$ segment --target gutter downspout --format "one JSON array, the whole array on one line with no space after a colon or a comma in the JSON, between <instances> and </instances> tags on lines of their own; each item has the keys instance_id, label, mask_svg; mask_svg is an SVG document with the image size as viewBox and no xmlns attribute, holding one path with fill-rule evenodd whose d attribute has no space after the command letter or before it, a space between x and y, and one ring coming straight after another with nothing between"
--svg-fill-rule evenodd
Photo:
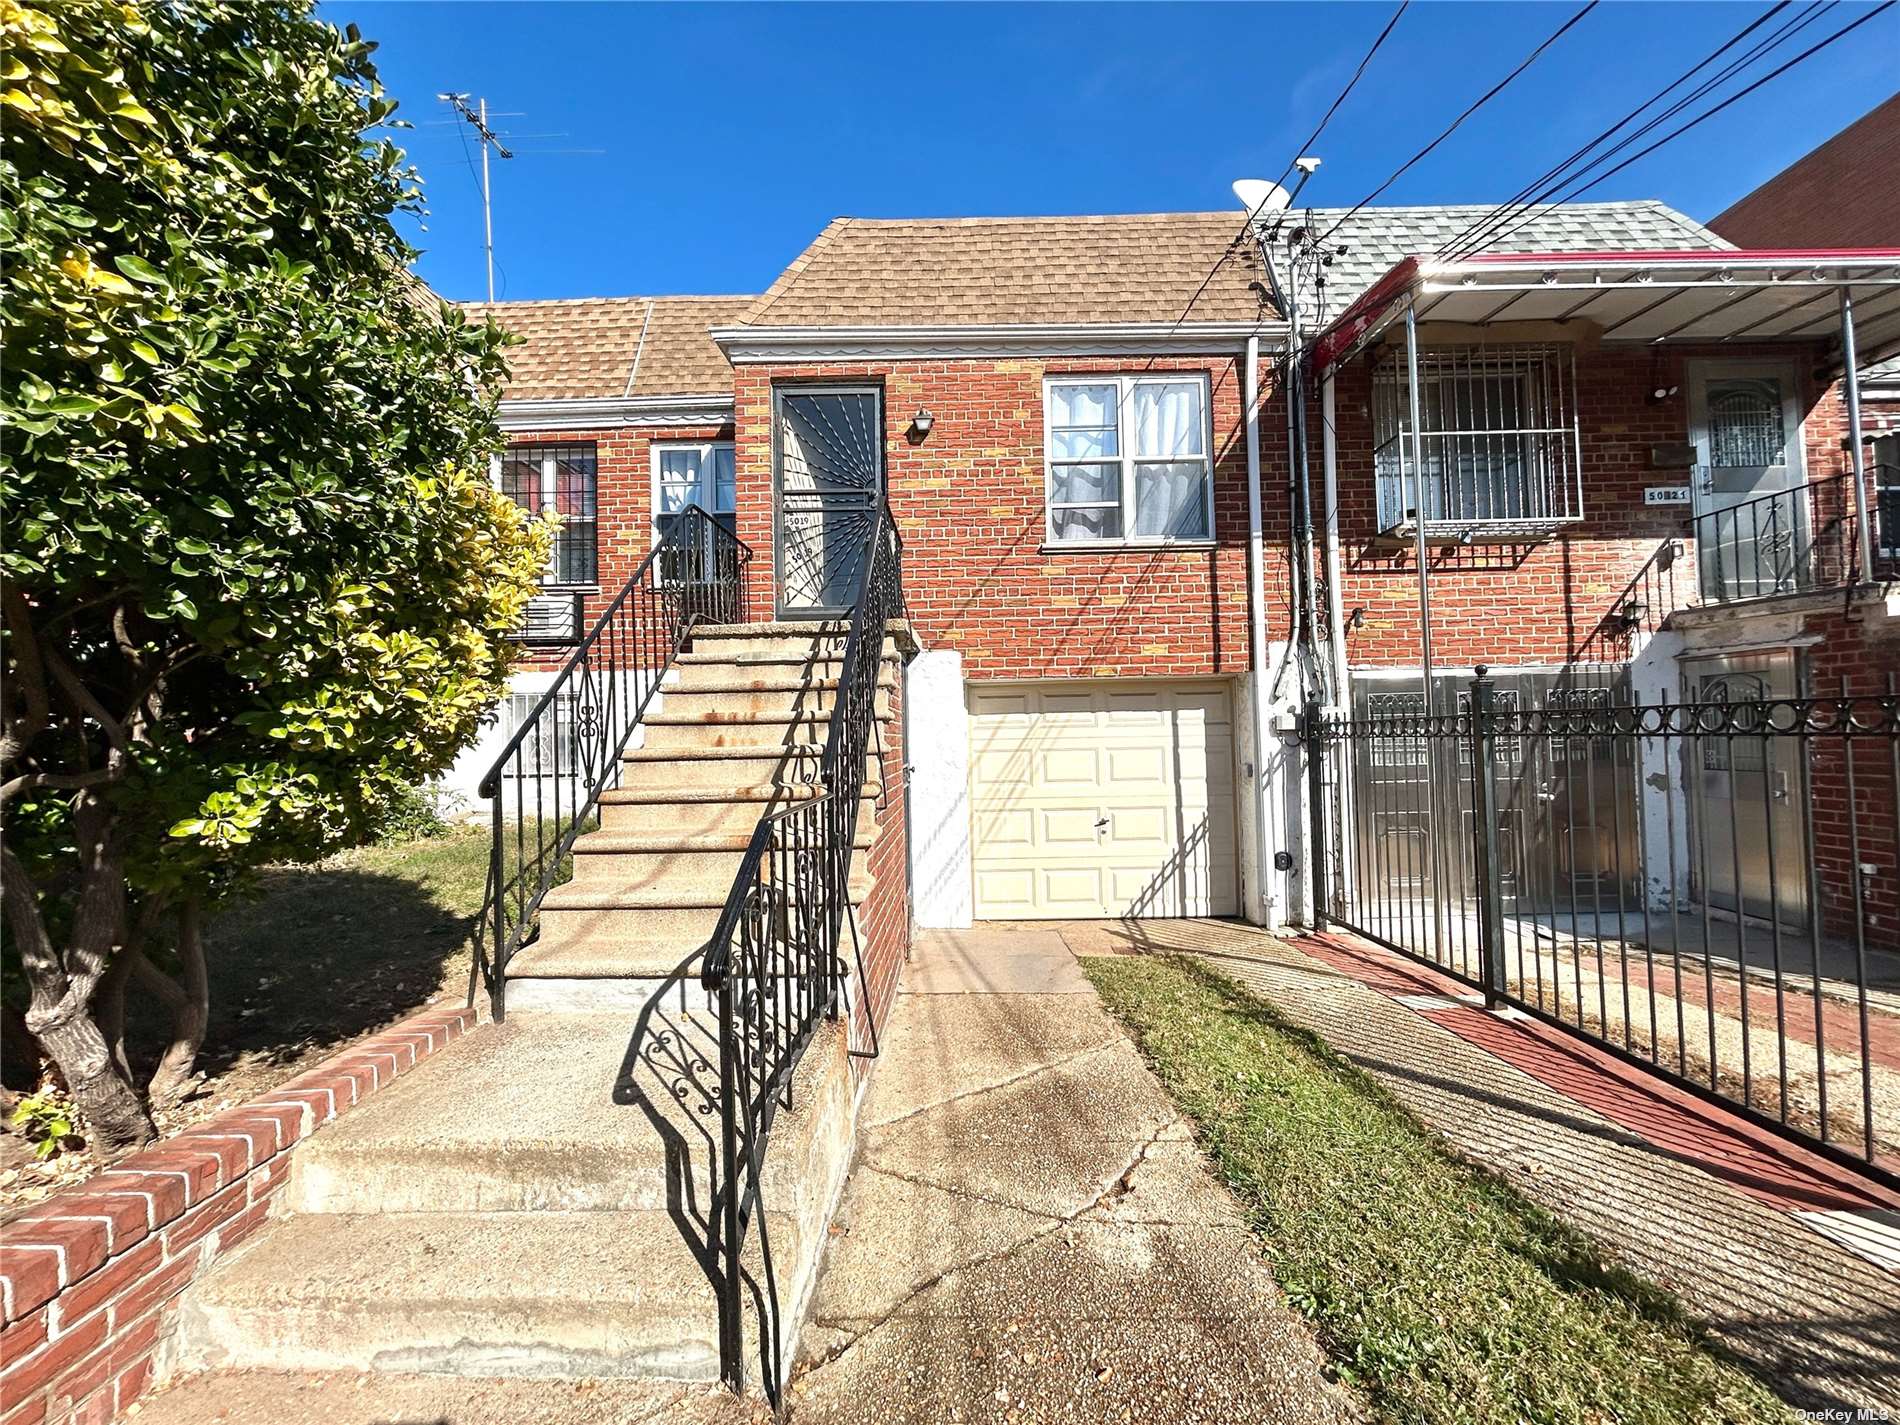
<instances>
[{"instance_id":1,"label":"gutter downspout","mask_svg":"<svg viewBox=\"0 0 1900 1425\"><path fill-rule=\"evenodd\" d=\"M1334 374L1329 368L1321 382L1325 560L1332 673L1332 693L1336 706L1344 708L1348 702L1346 633L1344 624L1342 562L1339 532L1339 507L1336 430L1336 395Z\"/></svg>"},{"instance_id":2,"label":"gutter downspout","mask_svg":"<svg viewBox=\"0 0 1900 1425\"><path fill-rule=\"evenodd\" d=\"M1860 568L1859 583L1871 582L1874 577L1872 526L1868 505L1856 336L1851 288L1844 286L1838 291L1845 378L1845 389L1854 490L1854 505L1858 526L1857 555Z\"/></svg>"},{"instance_id":3,"label":"gutter downspout","mask_svg":"<svg viewBox=\"0 0 1900 1425\"><path fill-rule=\"evenodd\" d=\"M1270 828L1266 768L1270 730L1267 712L1268 693L1266 671L1268 656L1267 627L1264 600L1264 544L1259 421L1259 336L1249 335L1244 351L1243 389L1249 525L1248 555L1250 664L1249 683L1254 762L1251 791L1255 817L1256 871L1262 920L1270 929L1275 923L1275 898L1270 891L1268 878L1272 859L1267 845Z\"/></svg>"},{"instance_id":4,"label":"gutter downspout","mask_svg":"<svg viewBox=\"0 0 1900 1425\"><path fill-rule=\"evenodd\" d=\"M1298 542L1298 506L1294 484L1298 445L1296 409L1298 394L1295 338L1290 330L1281 388L1287 399L1287 446L1289 458L1289 549L1297 561L1289 567L1289 629L1286 650L1273 678L1270 697L1278 699L1288 674L1298 660L1300 646L1304 637L1303 620L1304 594L1297 562Z\"/></svg>"}]
</instances>

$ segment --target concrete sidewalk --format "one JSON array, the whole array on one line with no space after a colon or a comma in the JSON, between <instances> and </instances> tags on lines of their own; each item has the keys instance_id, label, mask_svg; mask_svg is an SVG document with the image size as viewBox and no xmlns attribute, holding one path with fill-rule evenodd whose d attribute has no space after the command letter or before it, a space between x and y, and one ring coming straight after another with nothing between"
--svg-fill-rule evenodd
<instances>
[{"instance_id":1,"label":"concrete sidewalk","mask_svg":"<svg viewBox=\"0 0 1900 1425\"><path fill-rule=\"evenodd\" d=\"M1353 1403L1322 1379L1322 1356L1306 1325L1285 1306L1230 1195L1215 1181L1179 1112L1102 1007L1060 934L1046 928L920 933L864 1109L860 1160L844 1199L789 1396L794 1421L932 1425L988 1421L1319 1422L1354 1418Z\"/></svg>"},{"instance_id":2,"label":"concrete sidewalk","mask_svg":"<svg viewBox=\"0 0 1900 1425\"><path fill-rule=\"evenodd\" d=\"M1054 929L1078 954L1189 953L1259 994L1370 1073L1462 1155L1495 1171L1603 1244L1638 1273L1674 1292L1736 1352L1793 1402L1811 1408L1900 1410L1900 1260L1880 1241L1900 1219L1883 1189L1544 1025L1485 1012L1458 998L1464 987L1396 955L1365 944L1322 941L1294 945L1241 923L1203 922L1065 923Z\"/></svg>"}]
</instances>

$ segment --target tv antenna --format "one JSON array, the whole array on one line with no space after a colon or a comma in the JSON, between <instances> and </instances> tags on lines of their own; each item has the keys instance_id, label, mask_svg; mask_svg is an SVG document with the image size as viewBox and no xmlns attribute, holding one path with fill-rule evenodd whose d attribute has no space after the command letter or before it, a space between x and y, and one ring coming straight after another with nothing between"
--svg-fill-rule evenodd
<instances>
[{"instance_id":1,"label":"tv antenna","mask_svg":"<svg viewBox=\"0 0 1900 1425\"><path fill-rule=\"evenodd\" d=\"M466 121L477 133L482 150L481 181L488 305L493 306L495 298L490 169L490 148L503 160L514 156L489 127L486 98L477 99L473 108L469 102L471 96L465 93L440 93L438 99L451 105L462 120Z\"/></svg>"}]
</instances>

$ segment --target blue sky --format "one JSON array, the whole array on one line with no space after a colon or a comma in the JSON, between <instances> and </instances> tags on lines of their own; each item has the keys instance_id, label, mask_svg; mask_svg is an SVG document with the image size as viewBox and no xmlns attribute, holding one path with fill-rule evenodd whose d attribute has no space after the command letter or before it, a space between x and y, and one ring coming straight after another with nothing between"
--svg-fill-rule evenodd
<instances>
[{"instance_id":1,"label":"blue sky","mask_svg":"<svg viewBox=\"0 0 1900 1425\"><path fill-rule=\"evenodd\" d=\"M429 184L422 276L449 298L483 295L480 207L470 154L435 95L448 88L485 96L520 156L494 166L499 297L760 291L832 216L1051 214L1229 208L1233 177L1278 175L1392 12L1389 4L858 5L386 3L328 0L319 14L377 40L383 81L418 128L402 137ZM1763 9L1745 5L1604 3L1383 198L1383 202L1500 201L1726 40ZM1562 23L1571 4L1413 4L1317 147L1325 162L1302 201L1352 204ZM1900 20L1896 8L1588 195L1659 198L1706 219L1892 93ZM1865 10L1843 3L1778 53L1776 64Z\"/></svg>"}]
</instances>

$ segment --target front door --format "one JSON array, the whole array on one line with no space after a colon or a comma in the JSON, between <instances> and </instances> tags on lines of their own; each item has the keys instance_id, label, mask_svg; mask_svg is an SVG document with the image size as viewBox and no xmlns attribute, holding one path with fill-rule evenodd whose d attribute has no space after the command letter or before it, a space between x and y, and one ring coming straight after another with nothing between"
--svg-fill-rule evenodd
<instances>
[{"instance_id":1,"label":"front door","mask_svg":"<svg viewBox=\"0 0 1900 1425\"><path fill-rule=\"evenodd\" d=\"M1807 540L1800 423L1793 368L1780 362L1721 362L1694 363L1689 374L1691 437L1698 455L1692 483L1692 504L1702 590L1711 599L1734 600L1795 591L1801 587Z\"/></svg>"},{"instance_id":2,"label":"front door","mask_svg":"<svg viewBox=\"0 0 1900 1425\"><path fill-rule=\"evenodd\" d=\"M855 605L882 496L884 440L881 392L877 387L787 386L775 388L774 454L776 499L777 607L780 617L834 617L848 614Z\"/></svg>"},{"instance_id":3,"label":"front door","mask_svg":"<svg viewBox=\"0 0 1900 1425\"><path fill-rule=\"evenodd\" d=\"M1694 704L1731 705L1727 714L1712 706L1694 720L1699 733L1686 739L1693 829L1692 872L1707 905L1803 929L1808 922L1808 843L1802 737L1772 731L1771 712L1761 704L1798 696L1794 654L1771 653L1696 660L1685 665L1685 697Z\"/></svg>"}]
</instances>

